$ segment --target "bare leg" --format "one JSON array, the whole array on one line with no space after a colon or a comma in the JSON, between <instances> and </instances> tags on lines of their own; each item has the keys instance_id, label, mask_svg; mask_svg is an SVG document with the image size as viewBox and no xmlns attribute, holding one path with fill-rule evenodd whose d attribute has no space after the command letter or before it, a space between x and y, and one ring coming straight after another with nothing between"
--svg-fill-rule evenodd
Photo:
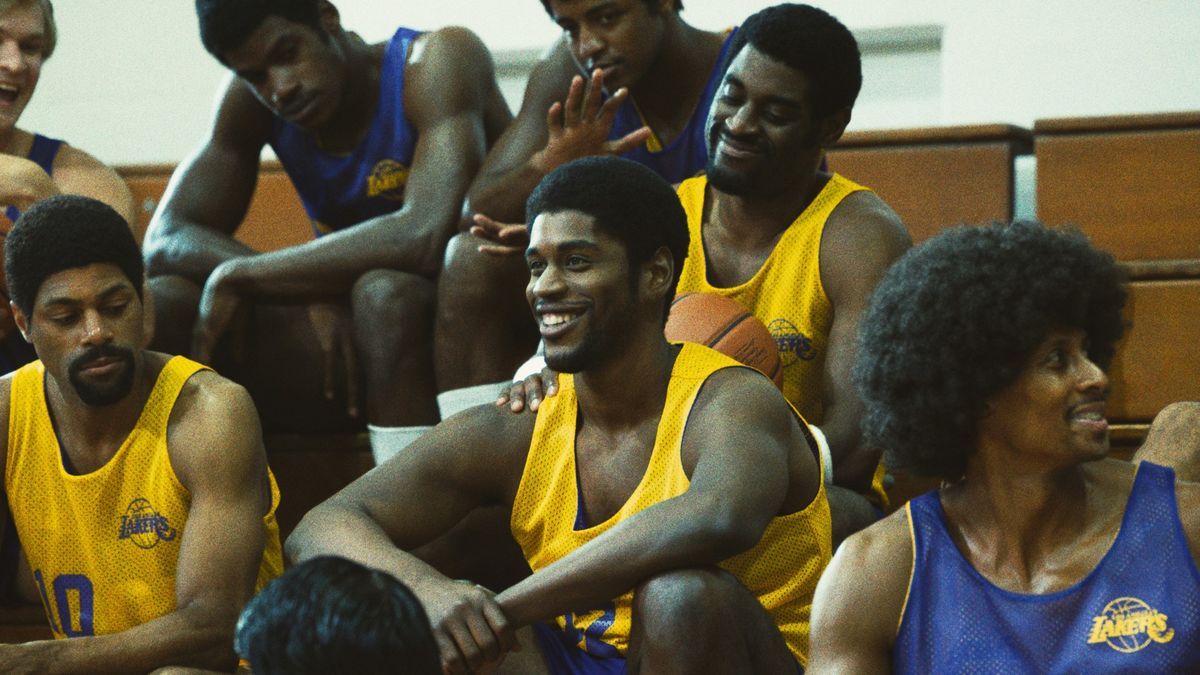
<instances>
[{"instance_id":1,"label":"bare leg","mask_svg":"<svg viewBox=\"0 0 1200 675\"><path fill-rule=\"evenodd\" d=\"M1146 440L1133 457L1133 462L1148 461L1173 468L1180 480L1200 482L1200 402L1178 402L1166 406L1156 417L1151 425Z\"/></svg>"},{"instance_id":2,"label":"bare leg","mask_svg":"<svg viewBox=\"0 0 1200 675\"><path fill-rule=\"evenodd\" d=\"M719 568L674 571L657 576L641 584L635 591L631 634L627 659L628 673L673 673L738 674L742 673L795 674L798 667L774 621L758 601L735 577Z\"/></svg>"},{"instance_id":3,"label":"bare leg","mask_svg":"<svg viewBox=\"0 0 1200 675\"><path fill-rule=\"evenodd\" d=\"M534 352L537 342L536 328L524 297L524 289L528 281L528 271L520 257L498 258L477 252L478 240L467 232L454 237L447 247L444 265L438 283L437 316L435 330L437 384L439 392L509 379L520 364Z\"/></svg>"},{"instance_id":4,"label":"bare leg","mask_svg":"<svg viewBox=\"0 0 1200 675\"><path fill-rule=\"evenodd\" d=\"M150 345L152 349L170 354L187 354L190 350L192 333L202 289L196 284L182 277L176 276L160 276L150 278L147 283L146 292L151 295L155 310L154 338Z\"/></svg>"},{"instance_id":5,"label":"bare leg","mask_svg":"<svg viewBox=\"0 0 1200 675\"><path fill-rule=\"evenodd\" d=\"M388 427L434 424L438 421L434 383L432 329L435 295L434 283L417 275L391 270L373 270L363 275L356 283L351 296L355 342L366 387L368 420L371 424Z\"/></svg>"}]
</instances>

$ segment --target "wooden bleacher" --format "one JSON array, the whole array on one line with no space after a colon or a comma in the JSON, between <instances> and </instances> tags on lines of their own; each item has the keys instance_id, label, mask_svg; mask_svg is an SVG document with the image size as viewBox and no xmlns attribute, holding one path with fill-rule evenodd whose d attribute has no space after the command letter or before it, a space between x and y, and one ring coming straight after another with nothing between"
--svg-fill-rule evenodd
<instances>
[{"instance_id":1,"label":"wooden bleacher","mask_svg":"<svg viewBox=\"0 0 1200 675\"><path fill-rule=\"evenodd\" d=\"M1038 120L1034 127L1037 168L1037 215L1048 224L1075 224L1098 246L1113 253L1130 274L1130 299L1125 312L1129 325L1110 373L1112 389L1108 416L1139 442L1150 421L1168 402L1200 399L1200 289L1200 112Z\"/></svg>"},{"instance_id":2,"label":"wooden bleacher","mask_svg":"<svg viewBox=\"0 0 1200 675\"><path fill-rule=\"evenodd\" d=\"M990 124L985 125L847 132L827 154L828 168L872 189L899 214L917 244L945 227L966 223L973 224L1011 220L1013 216L1014 157L1032 152L1032 135L1028 130L1010 125Z\"/></svg>"}]
</instances>

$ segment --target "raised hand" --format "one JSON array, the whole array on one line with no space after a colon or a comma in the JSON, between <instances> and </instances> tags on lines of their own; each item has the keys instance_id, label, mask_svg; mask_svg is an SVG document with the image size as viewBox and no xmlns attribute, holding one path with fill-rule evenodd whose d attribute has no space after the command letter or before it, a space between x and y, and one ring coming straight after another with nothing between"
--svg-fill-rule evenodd
<instances>
[{"instance_id":1,"label":"raised hand","mask_svg":"<svg viewBox=\"0 0 1200 675\"><path fill-rule=\"evenodd\" d=\"M608 100L603 100L603 70L595 69L585 91L584 78L576 75L572 80L566 101L552 103L547 113L548 143L533 158L534 165L547 174L561 164L584 156L620 154L644 142L651 134L651 128L644 126L618 139L608 140L617 110L630 95L626 88L618 89Z\"/></svg>"}]
</instances>

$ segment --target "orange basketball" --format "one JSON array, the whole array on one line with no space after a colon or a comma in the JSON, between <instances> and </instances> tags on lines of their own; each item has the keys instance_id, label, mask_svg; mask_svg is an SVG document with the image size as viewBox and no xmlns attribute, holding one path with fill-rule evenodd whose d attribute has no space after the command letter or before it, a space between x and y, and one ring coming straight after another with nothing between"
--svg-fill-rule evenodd
<instances>
[{"instance_id":1,"label":"orange basketball","mask_svg":"<svg viewBox=\"0 0 1200 675\"><path fill-rule=\"evenodd\" d=\"M667 340L693 342L705 345L758 370L773 380L777 387L782 388L782 368L776 342L762 322L735 300L709 293L683 293L673 300L665 329Z\"/></svg>"}]
</instances>

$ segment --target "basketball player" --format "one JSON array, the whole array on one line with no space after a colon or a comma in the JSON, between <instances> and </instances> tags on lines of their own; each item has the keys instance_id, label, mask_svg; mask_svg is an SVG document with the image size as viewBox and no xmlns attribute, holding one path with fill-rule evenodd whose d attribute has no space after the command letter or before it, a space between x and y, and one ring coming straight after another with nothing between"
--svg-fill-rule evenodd
<instances>
[{"instance_id":1,"label":"basketball player","mask_svg":"<svg viewBox=\"0 0 1200 675\"><path fill-rule=\"evenodd\" d=\"M447 673L475 672L503 657L518 641L526 648L502 664L511 672L794 673L806 659L809 596L830 551L829 516L817 460L806 437L806 426L767 378L704 346L667 343L662 331L688 241L685 217L671 187L649 169L624 158L592 157L571 162L550 173L529 199L532 238L525 258L531 274L526 295L540 327L550 365L565 373L559 395L544 402L537 415L513 415L492 405L477 406L441 424L402 454L363 477L308 514L287 543L295 560L336 552L397 576L414 590L430 617ZM535 573L500 594L447 578L404 551L448 530L473 507L499 503L511 512L511 530Z\"/></svg>"},{"instance_id":2,"label":"basketball player","mask_svg":"<svg viewBox=\"0 0 1200 675\"><path fill-rule=\"evenodd\" d=\"M337 556L320 556L288 570L249 602L238 623L236 647L256 675L326 675L330 673L355 673L361 675L387 675L400 672L410 675L441 675L438 653L425 612L410 590L393 577Z\"/></svg>"},{"instance_id":3,"label":"basketball player","mask_svg":"<svg viewBox=\"0 0 1200 675\"><path fill-rule=\"evenodd\" d=\"M870 440L888 447L896 464L945 480L944 487L912 500L906 508L845 541L821 583L814 603L811 672L1050 672L1200 672L1200 485L1177 481L1172 470L1145 461L1139 465L1105 458L1110 447L1104 407L1109 385L1105 372L1123 329L1121 311L1125 296L1117 264L1078 233L1020 223L946 231L909 253L884 277L864 319L857 375L867 407L866 431Z\"/></svg>"},{"instance_id":4,"label":"basketball player","mask_svg":"<svg viewBox=\"0 0 1200 675\"><path fill-rule=\"evenodd\" d=\"M358 373L365 377L366 413L376 450L403 446L410 426L436 422L431 345L434 287L446 242L455 229L463 197L489 145L512 119L495 83L489 53L474 35L457 27L422 33L401 27L389 41L371 45L342 27L336 8L325 0L196 0L201 38L209 52L234 73L221 97L212 133L195 155L180 166L147 235L146 254L153 292L162 300L159 344L184 349L194 336L193 356L205 362L231 330L245 339L229 341L244 358L227 364L256 398L268 426L302 432L356 428ZM310 243L260 255L232 239L254 191L261 150L269 143L297 187L318 237ZM254 308L245 332L237 332L241 310Z\"/></svg>"},{"instance_id":5,"label":"basketball player","mask_svg":"<svg viewBox=\"0 0 1200 675\"><path fill-rule=\"evenodd\" d=\"M57 43L57 29L50 0L0 0L0 205L5 208L0 220L5 231L34 202L59 193L80 194L98 199L112 206L130 223L134 220L133 198L123 180L111 169L87 153L61 141L16 127L38 84L42 65L52 54ZM18 335L8 310L0 307L0 374L9 372L37 357Z\"/></svg>"},{"instance_id":6,"label":"basketball player","mask_svg":"<svg viewBox=\"0 0 1200 675\"><path fill-rule=\"evenodd\" d=\"M142 349L142 259L126 221L116 211L91 198L57 195L32 206L8 235L5 265L17 325L41 358L0 380L0 437L6 441L3 463L5 502L20 534L52 632L59 640L0 646L1 672L144 672L170 664L231 668L234 621L255 588L277 575L283 566L274 511L279 495L267 468L254 406L244 390L192 361Z\"/></svg>"},{"instance_id":7,"label":"basketball player","mask_svg":"<svg viewBox=\"0 0 1200 675\"><path fill-rule=\"evenodd\" d=\"M481 223L524 221L524 202L539 180L561 163L587 155L616 154L643 163L674 184L703 170L706 159L704 122L731 42L731 33L702 31L682 20L682 0L541 0L548 14L563 30L563 36L535 67L527 82L523 104L517 118L490 153L469 192L462 228L468 230L476 213ZM465 232L452 239L438 289L437 374L439 391L464 389L440 396L446 413L495 399L495 382L508 378L537 345L535 325L529 322L520 293L526 271L518 260L500 260L478 252L479 241Z\"/></svg>"},{"instance_id":8,"label":"basketball player","mask_svg":"<svg viewBox=\"0 0 1200 675\"><path fill-rule=\"evenodd\" d=\"M862 80L858 46L849 30L829 14L812 6L784 4L765 9L749 17L734 38L730 63L710 112L708 175L687 180L677 190L689 219L691 245L677 292L711 292L735 299L765 323L776 338L784 371L784 395L807 419L821 425L828 476L836 487L829 491L836 541L876 520L876 511L861 493L871 493L877 504L884 504L878 453L862 445L860 430L862 406L849 375L855 356L856 327L872 290L887 267L912 244L898 217L877 195L843 177L820 170L822 154L843 134ZM530 393L530 406L536 406L542 394L536 382ZM516 410L524 404L524 391L514 390Z\"/></svg>"}]
</instances>

